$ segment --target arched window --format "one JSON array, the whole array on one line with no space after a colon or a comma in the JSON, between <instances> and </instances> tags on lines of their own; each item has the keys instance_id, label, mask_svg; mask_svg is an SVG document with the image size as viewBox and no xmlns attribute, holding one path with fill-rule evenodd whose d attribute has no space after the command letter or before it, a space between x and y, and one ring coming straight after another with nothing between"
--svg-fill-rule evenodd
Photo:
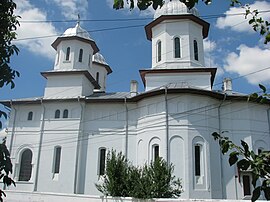
<instances>
[{"instance_id":1,"label":"arched window","mask_svg":"<svg viewBox=\"0 0 270 202\"><path fill-rule=\"evenodd\" d=\"M194 150L194 155L196 156L194 156L195 172L195 176L201 176L201 145L197 145L199 144L195 145Z\"/></svg>"},{"instance_id":2,"label":"arched window","mask_svg":"<svg viewBox=\"0 0 270 202\"><path fill-rule=\"evenodd\" d=\"M80 49L79 54L79 62L82 62L83 54L83 49Z\"/></svg>"},{"instance_id":3,"label":"arched window","mask_svg":"<svg viewBox=\"0 0 270 202\"><path fill-rule=\"evenodd\" d=\"M59 109L55 111L55 116L56 120L58 118L60 118L60 110Z\"/></svg>"},{"instance_id":4,"label":"arched window","mask_svg":"<svg viewBox=\"0 0 270 202\"><path fill-rule=\"evenodd\" d=\"M58 50L56 58L56 66L59 62L60 52Z\"/></svg>"},{"instance_id":5,"label":"arched window","mask_svg":"<svg viewBox=\"0 0 270 202\"><path fill-rule=\"evenodd\" d=\"M27 120L32 120L33 118L33 112L31 110L28 114Z\"/></svg>"},{"instance_id":6,"label":"arched window","mask_svg":"<svg viewBox=\"0 0 270 202\"><path fill-rule=\"evenodd\" d=\"M89 68L91 65L91 59L92 57L90 53L89 55L89 59L88 64Z\"/></svg>"},{"instance_id":7,"label":"arched window","mask_svg":"<svg viewBox=\"0 0 270 202\"><path fill-rule=\"evenodd\" d=\"M161 41L158 41L157 46L157 62L161 61Z\"/></svg>"},{"instance_id":8,"label":"arched window","mask_svg":"<svg viewBox=\"0 0 270 202\"><path fill-rule=\"evenodd\" d=\"M153 157L152 158L155 162L159 157L159 145L156 144L152 146L154 147L152 148L153 150Z\"/></svg>"},{"instance_id":9,"label":"arched window","mask_svg":"<svg viewBox=\"0 0 270 202\"><path fill-rule=\"evenodd\" d=\"M31 177L32 169L32 151L29 149L25 149L27 150L24 150L21 156L20 168L19 177L19 181L29 181Z\"/></svg>"},{"instance_id":10,"label":"arched window","mask_svg":"<svg viewBox=\"0 0 270 202\"><path fill-rule=\"evenodd\" d=\"M98 171L99 173L97 174L101 175L104 175L105 173L105 167L106 153L106 149L104 148L100 148L99 151L99 165L98 163L99 167Z\"/></svg>"},{"instance_id":11,"label":"arched window","mask_svg":"<svg viewBox=\"0 0 270 202\"><path fill-rule=\"evenodd\" d=\"M96 75L96 80L99 85L99 72L97 72Z\"/></svg>"},{"instance_id":12,"label":"arched window","mask_svg":"<svg viewBox=\"0 0 270 202\"><path fill-rule=\"evenodd\" d=\"M194 45L194 59L198 61L199 60L198 55L198 44L196 40L193 41Z\"/></svg>"},{"instance_id":13,"label":"arched window","mask_svg":"<svg viewBox=\"0 0 270 202\"><path fill-rule=\"evenodd\" d=\"M180 58L181 57L180 46L180 38L179 37L175 37L174 40L174 57L176 58Z\"/></svg>"},{"instance_id":14,"label":"arched window","mask_svg":"<svg viewBox=\"0 0 270 202\"><path fill-rule=\"evenodd\" d=\"M63 118L68 118L68 110L66 108L63 112Z\"/></svg>"},{"instance_id":15,"label":"arched window","mask_svg":"<svg viewBox=\"0 0 270 202\"><path fill-rule=\"evenodd\" d=\"M54 153L54 157L53 168L53 172L54 174L58 174L60 170L60 166L61 152L61 148L62 147L58 146L56 148L55 146Z\"/></svg>"},{"instance_id":16,"label":"arched window","mask_svg":"<svg viewBox=\"0 0 270 202\"><path fill-rule=\"evenodd\" d=\"M70 47L68 47L66 51L66 61L69 61L70 59Z\"/></svg>"}]
</instances>

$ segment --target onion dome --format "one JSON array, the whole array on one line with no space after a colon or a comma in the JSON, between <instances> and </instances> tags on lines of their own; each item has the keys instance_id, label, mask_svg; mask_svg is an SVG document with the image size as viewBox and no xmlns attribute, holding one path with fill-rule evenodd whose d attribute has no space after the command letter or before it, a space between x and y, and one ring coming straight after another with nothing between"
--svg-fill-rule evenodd
<instances>
[{"instance_id":1,"label":"onion dome","mask_svg":"<svg viewBox=\"0 0 270 202\"><path fill-rule=\"evenodd\" d=\"M183 3L179 0L170 0L172 1L167 1L162 7L157 9L154 15L154 19L158 19L157 18L163 15L179 15L188 14L192 14L198 17L199 15L198 10L195 8L190 9Z\"/></svg>"},{"instance_id":2,"label":"onion dome","mask_svg":"<svg viewBox=\"0 0 270 202\"><path fill-rule=\"evenodd\" d=\"M86 30L82 28L81 27L79 23L78 22L74 28L69 28L63 33L63 37L75 36L83 38L90 40L92 40L89 33Z\"/></svg>"},{"instance_id":3,"label":"onion dome","mask_svg":"<svg viewBox=\"0 0 270 202\"><path fill-rule=\"evenodd\" d=\"M108 65L106 61L105 60L104 56L102 54L98 53L97 53L92 56L92 61L100 64L107 65Z\"/></svg>"},{"instance_id":4,"label":"onion dome","mask_svg":"<svg viewBox=\"0 0 270 202\"><path fill-rule=\"evenodd\" d=\"M52 43L52 47L56 50L57 50L57 47L61 41L72 40L74 39L77 40L90 44L93 49L93 52L94 54L98 52L99 50L94 40L92 39L91 39L90 35L85 29L81 28L79 21L74 28L69 28L60 36Z\"/></svg>"},{"instance_id":5,"label":"onion dome","mask_svg":"<svg viewBox=\"0 0 270 202\"><path fill-rule=\"evenodd\" d=\"M104 56L103 55L99 53L95 53L92 57L92 62L95 63L99 64L106 68L107 72L107 74L113 73L112 72L112 70L108 64L105 60Z\"/></svg>"}]
</instances>

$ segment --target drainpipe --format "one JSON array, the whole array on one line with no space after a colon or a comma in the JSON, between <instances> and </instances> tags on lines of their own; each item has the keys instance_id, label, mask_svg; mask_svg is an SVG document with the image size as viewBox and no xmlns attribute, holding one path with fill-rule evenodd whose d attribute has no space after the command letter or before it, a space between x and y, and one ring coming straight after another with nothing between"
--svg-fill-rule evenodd
<instances>
[{"instance_id":1,"label":"drainpipe","mask_svg":"<svg viewBox=\"0 0 270 202\"><path fill-rule=\"evenodd\" d=\"M41 153L43 137L44 133L44 128L45 112L45 107L43 103L43 101L41 98L41 105L43 109L43 111L41 115L41 119L40 134L39 144L38 151L37 159L36 172L35 180L34 185L34 191L37 191L38 180L39 174L39 169Z\"/></svg>"},{"instance_id":2,"label":"drainpipe","mask_svg":"<svg viewBox=\"0 0 270 202\"><path fill-rule=\"evenodd\" d=\"M125 155L127 159L128 157L128 108L127 104L127 100L126 96L124 100L125 106L125 121L126 119L125 124Z\"/></svg>"},{"instance_id":3,"label":"drainpipe","mask_svg":"<svg viewBox=\"0 0 270 202\"><path fill-rule=\"evenodd\" d=\"M79 133L77 142L76 155L75 167L74 188L74 194L79 193L80 190L79 185L80 182L79 179L80 174L79 169L80 165L81 153L83 137L82 127L84 116L84 107L81 103L80 101L80 97L78 95L78 102L80 105L81 109L81 113L79 129Z\"/></svg>"},{"instance_id":4,"label":"drainpipe","mask_svg":"<svg viewBox=\"0 0 270 202\"><path fill-rule=\"evenodd\" d=\"M224 180L223 165L223 157L221 151L220 152L220 157L221 173L221 185L222 195L222 199L226 198L225 197L224 184ZM219 106L218 107L218 114L219 130L219 134L223 133L222 132L221 125L221 107L224 102L226 99L227 94L225 92L224 97Z\"/></svg>"},{"instance_id":5,"label":"drainpipe","mask_svg":"<svg viewBox=\"0 0 270 202\"><path fill-rule=\"evenodd\" d=\"M14 107L12 106L12 104L13 106L12 101L11 99L10 102L11 107L13 107L14 110L13 124L12 125L11 138L9 147L10 157L11 157L13 144L15 133L15 127L16 121L17 111L14 105Z\"/></svg>"},{"instance_id":6,"label":"drainpipe","mask_svg":"<svg viewBox=\"0 0 270 202\"><path fill-rule=\"evenodd\" d=\"M166 160L169 166L169 128L168 113L168 103L167 92L168 94L167 90L168 90L166 85L165 90L165 108L166 118L165 116L166 122Z\"/></svg>"}]
</instances>

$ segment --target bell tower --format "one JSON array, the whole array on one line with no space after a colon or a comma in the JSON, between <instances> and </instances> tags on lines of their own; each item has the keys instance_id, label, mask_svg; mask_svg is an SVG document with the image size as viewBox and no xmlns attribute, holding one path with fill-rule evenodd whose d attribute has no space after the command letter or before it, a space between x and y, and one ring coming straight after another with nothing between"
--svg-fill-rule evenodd
<instances>
[{"instance_id":1,"label":"bell tower","mask_svg":"<svg viewBox=\"0 0 270 202\"><path fill-rule=\"evenodd\" d=\"M140 73L145 86L146 91L170 84L181 88L192 87L201 88L211 90L216 70L215 68L205 68L204 56L203 39L207 37L210 24L200 18L196 8L188 9L185 4L178 0L172 0L166 2L162 7L156 10L153 21L145 26L146 35L148 40L152 41L152 66L150 70L140 70Z\"/></svg>"},{"instance_id":2,"label":"bell tower","mask_svg":"<svg viewBox=\"0 0 270 202\"><path fill-rule=\"evenodd\" d=\"M91 73L92 65L92 61L93 55L99 51L99 50L94 40L92 39L87 31L81 28L79 21L74 28L69 28L59 37L52 43L52 47L57 51L56 55L54 69L51 71L42 72L41 74L47 79L47 84L45 89L44 98L69 98L81 96L87 96L92 94L94 89L99 89L100 87L98 83L94 78Z\"/></svg>"}]
</instances>

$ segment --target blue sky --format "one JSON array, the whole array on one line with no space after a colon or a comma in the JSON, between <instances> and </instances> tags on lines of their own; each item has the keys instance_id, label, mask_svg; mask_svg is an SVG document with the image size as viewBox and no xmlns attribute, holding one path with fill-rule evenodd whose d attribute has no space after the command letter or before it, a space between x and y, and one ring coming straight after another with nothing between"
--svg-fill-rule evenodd
<instances>
[{"instance_id":1,"label":"blue sky","mask_svg":"<svg viewBox=\"0 0 270 202\"><path fill-rule=\"evenodd\" d=\"M43 94L46 81L40 74L41 71L53 70L55 51L50 45L54 40L68 28L75 26L76 22L71 20L76 20L79 12L82 20L81 26L90 32L91 37L96 41L101 53L114 72L109 75L107 83L107 91L129 91L129 86L130 80L135 80L139 81L140 87L140 91L144 91L138 70L151 67L151 42L146 39L144 28L151 21L154 11L151 9L141 12L136 9L132 11L125 9L118 11L112 9L113 0L16 0L17 6L16 13L21 16L21 25L18 30L18 40L15 42L20 50L19 56L13 56L11 66L21 73L21 76L15 80L16 86L12 91L8 86L1 89L0 99L12 99L30 97L42 96ZM205 40L205 56L206 66L215 67L219 68L215 83L219 84L224 77L236 78L268 67L270 59L270 45L263 45L263 41L257 33L253 32L251 28L243 16L209 17L212 15L238 13L245 12L240 8L230 8L227 0L215 1L209 6L205 6L201 1L197 7L202 17L211 24L210 29L209 38ZM250 93L258 90L257 84L261 83L268 86L270 79L270 69L265 70L241 79L233 80L233 89L239 92ZM270 1L242 1L245 3L250 3L254 8L265 11L270 9ZM98 20L131 19L137 20L121 21L93 21ZM99 29L126 27L121 29L102 31L97 31ZM265 12L263 17L270 20L270 12ZM221 85L216 85L215 89L221 89ZM28 39L34 37L45 37L36 39ZM131 28L126 26L138 26ZM29 21L39 21L29 23Z\"/></svg>"}]
</instances>

